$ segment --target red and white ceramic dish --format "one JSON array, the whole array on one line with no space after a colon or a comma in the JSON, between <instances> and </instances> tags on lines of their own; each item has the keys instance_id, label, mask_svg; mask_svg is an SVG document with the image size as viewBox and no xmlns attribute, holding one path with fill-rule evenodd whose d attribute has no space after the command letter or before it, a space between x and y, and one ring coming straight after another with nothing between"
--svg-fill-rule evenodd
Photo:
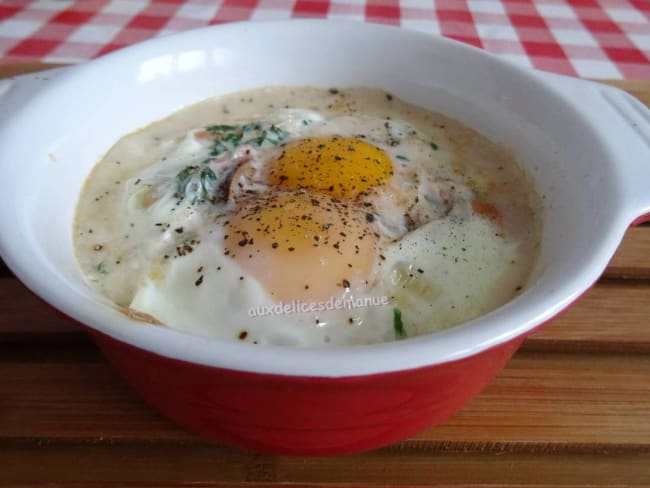
<instances>
[{"instance_id":1,"label":"red and white ceramic dish","mask_svg":"<svg viewBox=\"0 0 650 488\"><path fill-rule=\"evenodd\" d=\"M467 45L404 30L369 24L304 21L229 24L152 40L72 68L5 81L0 84L0 253L12 270L35 293L80 324L94 338L111 363L148 402L181 425L233 445L264 452L309 455L339 454L376 448L403 439L449 417L476 394L498 373L525 337L567 307L597 280L631 224L650 218L650 112L635 99L618 90L593 83L523 70ZM79 190L90 169L119 137L199 100L224 93L267 85L372 86L384 88L409 102L450 115L514 150L533 176L545 202L542 250L537 268L524 292L510 303L478 319L437 334L365 347L308 349L219 342L131 321L85 285L72 251L72 219Z\"/></svg>"}]
</instances>

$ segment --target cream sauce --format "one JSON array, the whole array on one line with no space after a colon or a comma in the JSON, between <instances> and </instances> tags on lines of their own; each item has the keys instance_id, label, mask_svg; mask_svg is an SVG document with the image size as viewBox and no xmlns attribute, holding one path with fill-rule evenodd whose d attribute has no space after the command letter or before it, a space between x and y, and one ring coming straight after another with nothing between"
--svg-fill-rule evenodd
<instances>
[{"instance_id":1,"label":"cream sauce","mask_svg":"<svg viewBox=\"0 0 650 488\"><path fill-rule=\"evenodd\" d=\"M510 152L452 119L408 104L380 90L363 88L328 90L312 88L265 88L206 100L121 139L94 168L81 193L74 228L74 240L78 261L89 283L117 305L153 318L172 328L219 339L308 346L381 342L442 330L488 312L511 300L524 286L536 259L541 227L540 199L531 181ZM273 292L223 252L229 218L248 194L276 191L264 181L264 165L278 158L286 144L306 138L323 136L357 137L378 147L390 157L394 169L390 182L349 203L373 214L369 226L377 237L377 257L367 279L343 290L338 298L388 297L388 304L360 308L260 316L254 311L278 305ZM214 156L215 138L232 133L204 128L228 125L250 127L262 120L268 138L260 144L240 144ZM247 163L249 175L239 176L230 170ZM230 183L230 201L223 191L225 183ZM265 133L253 128L254 136Z\"/></svg>"}]
</instances>

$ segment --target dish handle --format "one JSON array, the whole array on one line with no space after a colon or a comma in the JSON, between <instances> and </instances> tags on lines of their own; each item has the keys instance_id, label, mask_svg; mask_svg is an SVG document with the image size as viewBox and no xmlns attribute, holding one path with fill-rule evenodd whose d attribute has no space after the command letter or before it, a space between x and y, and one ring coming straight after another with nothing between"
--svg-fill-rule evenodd
<instances>
[{"instance_id":1,"label":"dish handle","mask_svg":"<svg viewBox=\"0 0 650 488\"><path fill-rule=\"evenodd\" d=\"M650 221L650 109L639 100L621 89L606 84L547 73L541 75L553 79L553 85L569 97L572 103L579 104L581 110L595 125L602 135L614 157L614 162L621 167L621 182L623 190L622 201L624 211L632 226Z\"/></svg>"},{"instance_id":2,"label":"dish handle","mask_svg":"<svg viewBox=\"0 0 650 488\"><path fill-rule=\"evenodd\" d=\"M625 188L629 188L629 192L626 196L634 219L630 225L636 225L646 222L650 222L650 108L636 98L624 91L610 86L603 86L599 87L602 96L619 116L622 121L619 141L617 130L617 142L626 149L625 153L621 150L620 162L625 168L624 175L626 179Z\"/></svg>"}]
</instances>

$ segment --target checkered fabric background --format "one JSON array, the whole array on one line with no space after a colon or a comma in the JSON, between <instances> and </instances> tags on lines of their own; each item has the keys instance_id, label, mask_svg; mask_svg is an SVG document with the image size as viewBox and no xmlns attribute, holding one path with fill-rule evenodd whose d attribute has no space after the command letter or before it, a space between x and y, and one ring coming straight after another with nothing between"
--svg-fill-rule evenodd
<instances>
[{"instance_id":1,"label":"checkered fabric background","mask_svg":"<svg viewBox=\"0 0 650 488\"><path fill-rule=\"evenodd\" d=\"M452 38L483 48L521 65L579 77L623 79L650 79L650 0L250 0L0 0L0 64L24 62L79 62L152 37L208 25L235 21L311 17L391 24Z\"/></svg>"}]
</instances>

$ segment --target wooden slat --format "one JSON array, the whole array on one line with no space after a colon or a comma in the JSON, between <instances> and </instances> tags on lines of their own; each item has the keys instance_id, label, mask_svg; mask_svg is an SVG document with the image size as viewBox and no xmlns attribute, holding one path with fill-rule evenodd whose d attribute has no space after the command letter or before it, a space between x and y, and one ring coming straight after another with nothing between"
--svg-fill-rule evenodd
<instances>
[{"instance_id":1,"label":"wooden slat","mask_svg":"<svg viewBox=\"0 0 650 488\"><path fill-rule=\"evenodd\" d=\"M31 73L49 70L50 69L67 66L66 64L44 63L22 63L24 64L10 65L0 65L0 79L7 78L14 76Z\"/></svg>"},{"instance_id":2,"label":"wooden slat","mask_svg":"<svg viewBox=\"0 0 650 488\"><path fill-rule=\"evenodd\" d=\"M629 229L620 247L609 264L603 276L607 278L625 278L650 279L650 226L645 225ZM0 278L5 277L12 276L10 271L0 259Z\"/></svg>"},{"instance_id":3,"label":"wooden slat","mask_svg":"<svg viewBox=\"0 0 650 488\"><path fill-rule=\"evenodd\" d=\"M579 354L519 353L509 364L491 385L465 408L438 428L434 428L417 437L427 439L482 442L569 445L573 444L614 445L622 446L627 444L650 445L650 360L648 356Z\"/></svg>"},{"instance_id":4,"label":"wooden slat","mask_svg":"<svg viewBox=\"0 0 650 488\"><path fill-rule=\"evenodd\" d=\"M398 483L400 484L377 482L322 482L296 483L292 481L282 482L269 481L263 482L251 482L247 481L239 483L215 481L199 481L195 482L175 481L171 482L165 481L155 482L126 482L122 481L108 482L84 482L80 485L86 488L109 488L113 487L126 488L161 488L178 487L182 488L225 487L241 486L247 488L275 488L279 486L289 488L366 488L370 486L381 488L393 488L397 486L405 488L412 488L424 486L433 486L431 482L411 483ZM635 483L624 485L616 482L610 483L605 480L601 483L595 484L591 482L576 484L555 483L551 484L544 483L540 484L502 483L498 485L510 488L522 488L526 487L545 488L560 487L567 488L587 488L600 487L623 488L623 486L640 486ZM5 483L0 482L0 487L5 488L60 488L64 487L79 488L80 484L76 482L64 483L15 482ZM435 483L435 488L476 488L480 486L495 488L493 483L487 482L479 485L475 483L468 484L463 481L449 483Z\"/></svg>"},{"instance_id":5,"label":"wooden slat","mask_svg":"<svg viewBox=\"0 0 650 488\"><path fill-rule=\"evenodd\" d=\"M650 282L610 281L605 280L600 282L567 311L527 339L523 345L524 350L547 351L614 352L619 353L650 352Z\"/></svg>"},{"instance_id":6,"label":"wooden slat","mask_svg":"<svg viewBox=\"0 0 650 488\"><path fill-rule=\"evenodd\" d=\"M123 438L152 441L162 439L194 439L193 435L181 430L146 406L107 365L97 356L98 361L81 365L77 362L60 363L56 362L24 362L0 363L0 438L38 438L107 439L114 440Z\"/></svg>"},{"instance_id":7,"label":"wooden slat","mask_svg":"<svg viewBox=\"0 0 650 488\"><path fill-rule=\"evenodd\" d=\"M101 480L108 483L161 481L187 483L216 481L244 486L251 482L292 484L313 483L319 486L348 486L361 483L381 486L450 485L470 486L480 484L495 486L602 486L641 485L647 483L650 454L644 453L631 456L625 453L549 453L542 456L532 453L448 452L409 447L388 448L358 455L323 458L306 458L257 455L218 446L156 445L137 445L51 444L37 445L0 445L0 482L47 482L54 479L66 483Z\"/></svg>"},{"instance_id":8,"label":"wooden slat","mask_svg":"<svg viewBox=\"0 0 650 488\"><path fill-rule=\"evenodd\" d=\"M644 80L597 80L600 82L615 86L626 91L634 96L650 107L650 91L648 88L648 81Z\"/></svg>"},{"instance_id":9,"label":"wooden slat","mask_svg":"<svg viewBox=\"0 0 650 488\"><path fill-rule=\"evenodd\" d=\"M642 226L629 229L621 245L611 261L604 275L605 277L614 278L625 278L650 279L650 226Z\"/></svg>"},{"instance_id":10,"label":"wooden slat","mask_svg":"<svg viewBox=\"0 0 650 488\"><path fill-rule=\"evenodd\" d=\"M609 264L603 276L607 278L625 278L650 279L650 226L645 225L629 229L620 247ZM0 259L0 278L12 276L11 272Z\"/></svg>"},{"instance_id":11,"label":"wooden slat","mask_svg":"<svg viewBox=\"0 0 650 488\"><path fill-rule=\"evenodd\" d=\"M531 350L574 351L650 352L650 282L604 280L589 291L567 312L526 340L524 347ZM5 343L12 347L21 342L27 343L32 350L36 343L58 348L65 344L72 346L84 341L80 331L65 318L38 299L14 279L0 279L0 352Z\"/></svg>"},{"instance_id":12,"label":"wooden slat","mask_svg":"<svg viewBox=\"0 0 650 488\"><path fill-rule=\"evenodd\" d=\"M57 312L44 302L38 298L16 279L12 278L0 278L0 343L4 341L31 340L36 339L38 335L47 334L49 339L54 335L77 333L78 329L73 326L67 318Z\"/></svg>"},{"instance_id":13,"label":"wooden slat","mask_svg":"<svg viewBox=\"0 0 650 488\"><path fill-rule=\"evenodd\" d=\"M512 446L518 444L535 449L553 444L566 447L581 445L618 446L650 446L650 356L559 354L541 354L525 352L517 355L497 378L485 391L451 419L419 435L416 439L442 443L461 443L467 447L473 444ZM78 362L0 362L0 440L36 438L46 439L147 441L164 440L187 441L196 437L181 430L147 408L103 362L84 363L82 368Z\"/></svg>"}]
</instances>

